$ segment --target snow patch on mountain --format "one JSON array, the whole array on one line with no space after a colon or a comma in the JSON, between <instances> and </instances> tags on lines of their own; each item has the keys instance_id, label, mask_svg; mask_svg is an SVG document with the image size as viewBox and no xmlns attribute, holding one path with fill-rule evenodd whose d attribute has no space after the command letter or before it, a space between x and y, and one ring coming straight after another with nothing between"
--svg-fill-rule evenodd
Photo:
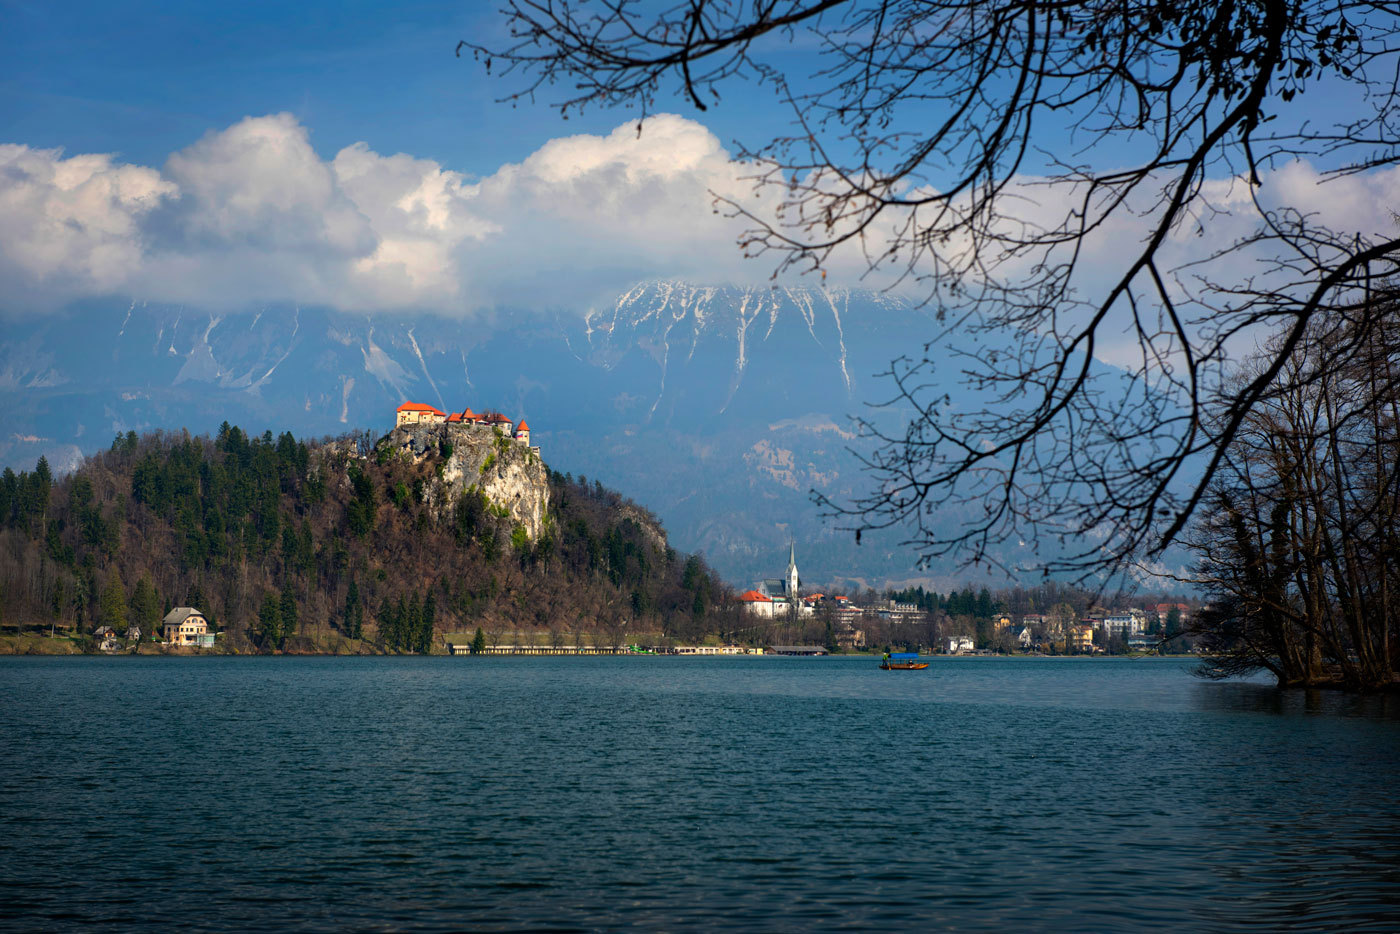
<instances>
[{"instance_id":1,"label":"snow patch on mountain","mask_svg":"<svg viewBox=\"0 0 1400 934\"><path fill-rule=\"evenodd\" d=\"M208 337L223 318L216 316L210 316L208 325L202 337L186 356L186 360L174 380L175 386L186 381L218 382L225 374L214 356ZM170 350L174 351L173 336Z\"/></svg>"},{"instance_id":2,"label":"snow patch on mountain","mask_svg":"<svg viewBox=\"0 0 1400 934\"><path fill-rule=\"evenodd\" d=\"M395 361L373 340L374 328L371 327L368 332L365 346L361 348L366 372L376 377L381 383L393 388L401 397L407 398L406 386L413 381L413 377L399 364Z\"/></svg>"},{"instance_id":3,"label":"snow patch on mountain","mask_svg":"<svg viewBox=\"0 0 1400 934\"><path fill-rule=\"evenodd\" d=\"M407 337L413 352L418 361L424 376L436 397L439 406L446 407L441 392L432 378L428 366L414 335L414 329L410 327L407 331Z\"/></svg>"}]
</instances>

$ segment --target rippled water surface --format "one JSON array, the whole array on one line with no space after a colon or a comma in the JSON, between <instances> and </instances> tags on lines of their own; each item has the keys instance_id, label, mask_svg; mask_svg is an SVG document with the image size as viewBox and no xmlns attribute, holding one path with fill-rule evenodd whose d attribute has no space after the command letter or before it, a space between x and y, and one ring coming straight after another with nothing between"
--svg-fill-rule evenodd
<instances>
[{"instance_id":1,"label":"rippled water surface","mask_svg":"<svg viewBox=\"0 0 1400 934\"><path fill-rule=\"evenodd\" d=\"M873 659L566 658L0 658L0 925L18 929L85 927L372 929L863 928L990 930L1400 930L1400 699L1276 693L1263 685L1200 683L1179 660L943 659L923 672L879 672Z\"/></svg>"}]
</instances>

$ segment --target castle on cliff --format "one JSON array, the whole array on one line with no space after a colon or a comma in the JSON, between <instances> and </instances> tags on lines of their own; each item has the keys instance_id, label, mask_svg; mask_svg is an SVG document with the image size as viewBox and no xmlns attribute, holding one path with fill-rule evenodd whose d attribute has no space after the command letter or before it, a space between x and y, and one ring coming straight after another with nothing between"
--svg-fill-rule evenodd
<instances>
[{"instance_id":1,"label":"castle on cliff","mask_svg":"<svg viewBox=\"0 0 1400 934\"><path fill-rule=\"evenodd\" d=\"M517 424L511 419L497 412L474 413L469 406L461 412L445 413L433 406L414 402L405 402L396 409L396 427L437 424L475 426L497 430L530 448L530 428L523 419ZM531 450L538 454L538 447Z\"/></svg>"}]
</instances>

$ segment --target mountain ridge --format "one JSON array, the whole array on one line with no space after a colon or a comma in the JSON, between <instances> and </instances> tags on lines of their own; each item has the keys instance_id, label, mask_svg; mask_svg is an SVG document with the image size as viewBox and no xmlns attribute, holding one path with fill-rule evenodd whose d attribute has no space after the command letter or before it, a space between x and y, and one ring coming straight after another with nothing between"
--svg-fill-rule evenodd
<instances>
[{"instance_id":1,"label":"mountain ridge","mask_svg":"<svg viewBox=\"0 0 1400 934\"><path fill-rule=\"evenodd\" d=\"M43 451L58 469L105 445L114 433L185 427L206 433L225 420L313 437L390 423L394 406L410 398L447 410L487 406L530 421L549 461L572 473L597 477L657 511L681 548L702 550L720 573L739 583L769 574L796 537L809 580L962 580L968 576L952 566L920 570L890 536L867 538L862 548L820 518L808 491L849 500L864 480L848 448L866 445L847 420L854 410L896 426L910 413L867 406L880 395L880 374L897 356L918 354L938 326L926 307L883 293L845 289L763 288L657 281L638 284L609 304L574 315L523 313L462 321L434 315L362 315L309 306L269 306L239 314L213 314L175 306L88 303L57 318L13 322L0 367L0 392L14 403L0 421L0 461L26 467Z\"/></svg>"}]
</instances>

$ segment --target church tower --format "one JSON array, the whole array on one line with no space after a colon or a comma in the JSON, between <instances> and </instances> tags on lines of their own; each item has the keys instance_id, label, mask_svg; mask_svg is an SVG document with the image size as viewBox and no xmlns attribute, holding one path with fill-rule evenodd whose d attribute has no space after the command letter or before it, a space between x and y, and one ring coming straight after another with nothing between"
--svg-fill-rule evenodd
<instances>
[{"instance_id":1,"label":"church tower","mask_svg":"<svg viewBox=\"0 0 1400 934\"><path fill-rule=\"evenodd\" d=\"M787 596L790 602L795 606L798 594L799 578L795 557L795 540L790 545L790 560L787 568L786 583Z\"/></svg>"}]
</instances>

